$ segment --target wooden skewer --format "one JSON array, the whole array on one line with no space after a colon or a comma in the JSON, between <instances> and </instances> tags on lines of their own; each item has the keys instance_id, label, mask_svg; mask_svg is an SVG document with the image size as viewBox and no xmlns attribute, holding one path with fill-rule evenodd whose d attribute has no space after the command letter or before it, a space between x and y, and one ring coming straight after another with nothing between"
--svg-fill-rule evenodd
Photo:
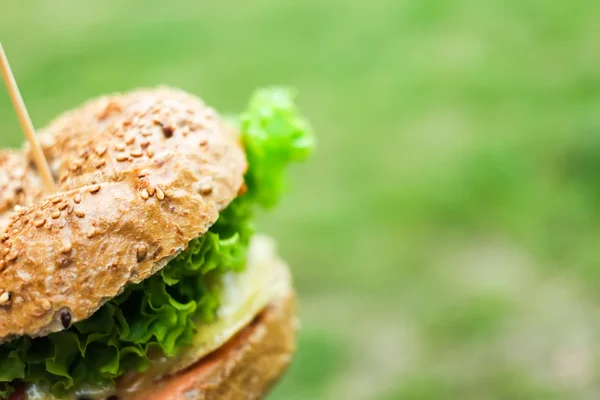
<instances>
[{"instance_id":1,"label":"wooden skewer","mask_svg":"<svg viewBox=\"0 0 600 400\"><path fill-rule=\"evenodd\" d=\"M40 173L45 186L48 192L52 193L56 191L56 186L54 181L47 161L43 152L40 144L35 134L35 131L19 90L1 42L0 43L0 70L8 90L9 95L15 109L22 128L30 144L34 161Z\"/></svg>"}]
</instances>

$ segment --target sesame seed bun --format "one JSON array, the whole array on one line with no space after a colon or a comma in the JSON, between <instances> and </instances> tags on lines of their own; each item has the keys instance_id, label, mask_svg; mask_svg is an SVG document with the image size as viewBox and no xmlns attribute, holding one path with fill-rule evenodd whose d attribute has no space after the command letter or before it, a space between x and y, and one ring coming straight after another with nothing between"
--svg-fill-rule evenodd
<instances>
[{"instance_id":1,"label":"sesame seed bun","mask_svg":"<svg viewBox=\"0 0 600 400\"><path fill-rule=\"evenodd\" d=\"M237 139L214 111L206 106L196 97L174 89L162 88L103 97L92 101L58 118L42 131L43 145L52 169L58 180L58 193L43 198L35 177L29 182L32 192L12 201L2 190L0 204L23 204L0 229L0 343L22 335L41 336L66 328L64 321L72 323L88 318L107 301L121 293L127 284L139 282L154 274L186 247L190 240L204 234L217 219L219 214L242 190L246 162L244 153ZM28 162L18 156L4 164L19 162L26 168Z\"/></svg>"}]
</instances>

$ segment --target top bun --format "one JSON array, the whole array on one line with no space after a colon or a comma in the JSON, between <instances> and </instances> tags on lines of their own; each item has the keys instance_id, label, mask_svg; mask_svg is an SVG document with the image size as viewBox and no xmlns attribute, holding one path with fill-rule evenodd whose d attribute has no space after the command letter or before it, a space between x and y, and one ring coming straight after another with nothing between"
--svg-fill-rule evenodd
<instances>
[{"instance_id":1,"label":"top bun","mask_svg":"<svg viewBox=\"0 0 600 400\"><path fill-rule=\"evenodd\" d=\"M0 204L21 204L25 207L16 210L8 223L1 222L8 208L0 209L0 343L22 335L41 336L66 328L72 323L88 318L106 302L121 293L127 284L140 282L154 274L186 247L190 240L205 233L217 219L219 214L241 191L246 167L245 156L237 138L216 113L196 97L174 89L160 88L98 98L59 117L41 132L42 145L58 182L58 192L44 197L38 178L30 170L20 178L28 181L19 198L11 200L2 190ZM29 164L21 154L9 154L18 163L25 169ZM6 181L13 185L16 177ZM7 164L0 159L0 168ZM11 174L3 169L0 174ZM0 187L6 183L0 178Z\"/></svg>"}]
</instances>

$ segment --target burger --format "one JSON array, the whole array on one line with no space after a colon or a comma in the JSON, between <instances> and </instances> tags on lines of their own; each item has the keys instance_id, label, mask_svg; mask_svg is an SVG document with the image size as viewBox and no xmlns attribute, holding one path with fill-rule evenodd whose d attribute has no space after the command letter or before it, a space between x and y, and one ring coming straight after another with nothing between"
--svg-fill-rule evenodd
<instances>
[{"instance_id":1,"label":"burger","mask_svg":"<svg viewBox=\"0 0 600 400\"><path fill-rule=\"evenodd\" d=\"M277 255L273 239L255 234L254 217L258 208L272 209L285 189L284 171L289 163L306 159L314 143L307 121L299 114L290 91L274 87L258 91L240 117L223 118L195 96L173 88L162 87L100 97L61 115L39 132L39 138L58 186L57 193L45 192L27 149L0 152L0 399L250 399L263 397L289 365L295 346L295 296L288 267Z\"/></svg>"}]
</instances>

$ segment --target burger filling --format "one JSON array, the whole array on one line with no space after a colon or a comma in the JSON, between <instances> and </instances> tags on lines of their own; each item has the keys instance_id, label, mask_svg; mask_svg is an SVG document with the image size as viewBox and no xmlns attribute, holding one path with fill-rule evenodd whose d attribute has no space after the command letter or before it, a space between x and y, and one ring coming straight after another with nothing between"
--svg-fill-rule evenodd
<instances>
[{"instance_id":1,"label":"burger filling","mask_svg":"<svg viewBox=\"0 0 600 400\"><path fill-rule=\"evenodd\" d=\"M146 372L161 359L164 365L171 365L168 360L176 360L193 345L198 347L198 336L204 331L216 335L228 329L216 319L221 317L218 312L234 274L238 274L245 269L250 241L253 234L253 213L256 206L270 208L276 204L283 190L283 172L288 163L305 159L310 152L313 142L307 123L298 113L289 92L281 89L260 90L253 98L238 122L249 165L245 178L247 191L231 203L220 215L217 221L206 234L191 241L186 249L152 277L138 284L128 286L123 293L105 304L90 318L71 325L67 317L62 321L67 329L41 338L23 337L0 345L0 398L8 398L18 387L27 386L32 397L39 388L60 398L84 393L87 398L96 391L103 396L116 393L115 384L118 377ZM231 318L227 323L235 325L241 318ZM236 307L242 307L242 302L234 302Z\"/></svg>"}]
</instances>

